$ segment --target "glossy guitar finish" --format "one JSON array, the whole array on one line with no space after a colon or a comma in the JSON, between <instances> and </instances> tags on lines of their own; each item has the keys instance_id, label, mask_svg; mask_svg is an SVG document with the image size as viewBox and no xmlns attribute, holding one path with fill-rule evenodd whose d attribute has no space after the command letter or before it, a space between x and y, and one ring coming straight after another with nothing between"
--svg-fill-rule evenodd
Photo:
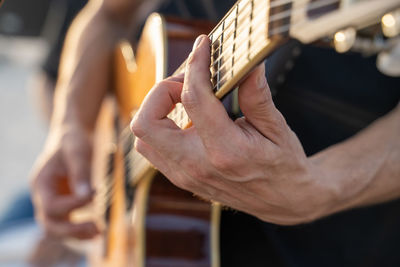
<instances>
[{"instance_id":1,"label":"glossy guitar finish","mask_svg":"<svg viewBox=\"0 0 400 267\"><path fill-rule=\"evenodd\" d=\"M148 18L135 54L133 49L127 41L121 42L116 52L114 66L114 94L117 104L105 103L101 117L107 126L96 132L109 132L109 127L115 127L114 133L108 134L108 140L114 140L112 152L101 152L97 154L110 155L97 160L102 162L107 157L113 157L112 161L107 163L112 171L100 173L97 169L98 175L112 181L111 197L103 208L106 212L105 226L106 230L101 238L95 242L95 249L90 252L91 266L178 266L219 266L219 225L220 207L201 200L191 194L176 187L153 168L147 168L142 172L140 167L145 161L132 147L133 137L122 130L127 127L133 112L138 109L145 96L155 83L170 75L189 54L195 38L200 34L209 32L213 26L209 23L191 23L173 19L165 19L156 13ZM118 119L113 118L114 108L118 111ZM129 198L127 190L133 191L133 197ZM97 198L94 204L104 202ZM99 139L103 147L105 138ZM101 187L104 182L100 181L96 186ZM100 192L105 190L99 187Z\"/></svg>"}]
</instances>

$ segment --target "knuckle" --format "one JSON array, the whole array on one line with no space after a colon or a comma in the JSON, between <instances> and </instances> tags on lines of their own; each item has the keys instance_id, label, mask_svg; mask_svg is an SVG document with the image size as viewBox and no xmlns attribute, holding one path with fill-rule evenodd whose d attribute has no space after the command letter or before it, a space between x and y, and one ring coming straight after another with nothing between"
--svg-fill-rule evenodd
<instances>
[{"instance_id":1,"label":"knuckle","mask_svg":"<svg viewBox=\"0 0 400 267\"><path fill-rule=\"evenodd\" d=\"M271 130L274 134L278 140L286 139L288 136L288 130L286 126L286 122L281 114L278 116L274 116L273 119L272 117L270 122L271 126Z\"/></svg>"},{"instance_id":2,"label":"knuckle","mask_svg":"<svg viewBox=\"0 0 400 267\"><path fill-rule=\"evenodd\" d=\"M216 169L220 171L228 171L232 169L234 165L234 161L231 158L231 157L226 154L221 153L217 152L213 152L215 153L211 153L209 157L212 165Z\"/></svg>"},{"instance_id":3,"label":"knuckle","mask_svg":"<svg viewBox=\"0 0 400 267\"><path fill-rule=\"evenodd\" d=\"M169 78L157 82L153 85L152 90L165 90L167 88L170 81L167 79Z\"/></svg>"},{"instance_id":4,"label":"knuckle","mask_svg":"<svg viewBox=\"0 0 400 267\"><path fill-rule=\"evenodd\" d=\"M268 161L268 165L271 167L276 167L281 166L284 157L283 156L283 152L279 149L278 149L270 153L269 154Z\"/></svg>"},{"instance_id":5,"label":"knuckle","mask_svg":"<svg viewBox=\"0 0 400 267\"><path fill-rule=\"evenodd\" d=\"M189 179L185 177L181 177L177 179L176 178L175 183L176 185L181 188L189 191L192 189L193 189L194 183Z\"/></svg>"},{"instance_id":6,"label":"knuckle","mask_svg":"<svg viewBox=\"0 0 400 267\"><path fill-rule=\"evenodd\" d=\"M193 63L197 62L199 55L197 53L193 52L191 52L188 58L187 65L187 69L190 69L192 67Z\"/></svg>"},{"instance_id":7,"label":"knuckle","mask_svg":"<svg viewBox=\"0 0 400 267\"><path fill-rule=\"evenodd\" d=\"M131 122L130 127L131 130L134 135L139 138L142 138L146 136L148 131L148 124L146 119L142 116L138 114Z\"/></svg>"},{"instance_id":8,"label":"knuckle","mask_svg":"<svg viewBox=\"0 0 400 267\"><path fill-rule=\"evenodd\" d=\"M145 151L145 146L143 142L144 141L139 140L141 139L136 139L134 144L135 150L141 154L143 154Z\"/></svg>"},{"instance_id":9,"label":"knuckle","mask_svg":"<svg viewBox=\"0 0 400 267\"><path fill-rule=\"evenodd\" d=\"M192 110L193 109L197 106L197 98L194 90L189 90L188 86L186 84L185 87L181 94L181 101L185 108L188 109ZM193 89L192 87L191 89Z\"/></svg>"}]
</instances>

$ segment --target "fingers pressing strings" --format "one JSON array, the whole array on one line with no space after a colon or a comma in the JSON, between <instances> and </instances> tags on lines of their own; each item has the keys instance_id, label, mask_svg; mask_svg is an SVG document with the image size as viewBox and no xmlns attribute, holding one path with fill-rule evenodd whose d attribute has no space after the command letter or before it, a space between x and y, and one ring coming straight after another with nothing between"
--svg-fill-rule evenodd
<instances>
[{"instance_id":1,"label":"fingers pressing strings","mask_svg":"<svg viewBox=\"0 0 400 267\"><path fill-rule=\"evenodd\" d=\"M277 145L285 136L287 125L282 115L276 108L273 102L270 90L265 75L265 67L263 63L259 65L239 87L239 104L247 122L251 124L265 137Z\"/></svg>"},{"instance_id":2,"label":"fingers pressing strings","mask_svg":"<svg viewBox=\"0 0 400 267\"><path fill-rule=\"evenodd\" d=\"M223 105L215 96L212 90L212 86L210 80L210 41L207 36L203 35L198 37L195 44L194 49L190 55L187 64L185 74L185 81L181 96L182 102L188 115L207 148L211 147L222 143L227 136L234 136L236 126L229 117Z\"/></svg>"}]
</instances>

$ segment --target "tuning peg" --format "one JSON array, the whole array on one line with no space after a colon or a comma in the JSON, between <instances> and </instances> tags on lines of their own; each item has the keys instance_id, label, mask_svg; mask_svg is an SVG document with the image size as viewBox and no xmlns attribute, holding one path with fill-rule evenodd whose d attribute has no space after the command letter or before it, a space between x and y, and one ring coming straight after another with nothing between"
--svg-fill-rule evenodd
<instances>
[{"instance_id":1,"label":"tuning peg","mask_svg":"<svg viewBox=\"0 0 400 267\"><path fill-rule=\"evenodd\" d=\"M398 9L394 11L386 14L382 17L381 22L383 34L387 37L392 37L397 36L400 32L400 9Z\"/></svg>"},{"instance_id":2,"label":"tuning peg","mask_svg":"<svg viewBox=\"0 0 400 267\"><path fill-rule=\"evenodd\" d=\"M339 31L335 33L334 38L334 46L336 51L340 53L342 53L346 52L351 49L351 48L354 44L356 39L356 31L354 28L350 27Z\"/></svg>"},{"instance_id":3,"label":"tuning peg","mask_svg":"<svg viewBox=\"0 0 400 267\"><path fill-rule=\"evenodd\" d=\"M378 54L377 61L377 66L380 71L386 75L394 77L400 77L400 41L398 40L394 40L393 38L393 45L390 49L383 51Z\"/></svg>"}]
</instances>

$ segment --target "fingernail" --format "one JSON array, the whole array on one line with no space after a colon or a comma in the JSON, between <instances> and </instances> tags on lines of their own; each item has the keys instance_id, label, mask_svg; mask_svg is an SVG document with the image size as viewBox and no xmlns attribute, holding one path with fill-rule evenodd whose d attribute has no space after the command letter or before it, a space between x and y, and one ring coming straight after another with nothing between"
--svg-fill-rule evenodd
<instances>
[{"instance_id":1,"label":"fingernail","mask_svg":"<svg viewBox=\"0 0 400 267\"><path fill-rule=\"evenodd\" d=\"M195 50L204 38L204 35L199 35L201 36L198 36L193 45L193 49L191 50Z\"/></svg>"},{"instance_id":2,"label":"fingernail","mask_svg":"<svg viewBox=\"0 0 400 267\"><path fill-rule=\"evenodd\" d=\"M267 82L265 74L265 72L264 68L260 67L258 68L261 68L257 71L259 71L258 76L259 74L258 80L258 84L259 88L262 88L266 86Z\"/></svg>"},{"instance_id":3,"label":"fingernail","mask_svg":"<svg viewBox=\"0 0 400 267\"><path fill-rule=\"evenodd\" d=\"M86 197L90 194L91 190L91 188L89 184L83 183L79 183L75 188L75 194L80 197Z\"/></svg>"}]
</instances>

